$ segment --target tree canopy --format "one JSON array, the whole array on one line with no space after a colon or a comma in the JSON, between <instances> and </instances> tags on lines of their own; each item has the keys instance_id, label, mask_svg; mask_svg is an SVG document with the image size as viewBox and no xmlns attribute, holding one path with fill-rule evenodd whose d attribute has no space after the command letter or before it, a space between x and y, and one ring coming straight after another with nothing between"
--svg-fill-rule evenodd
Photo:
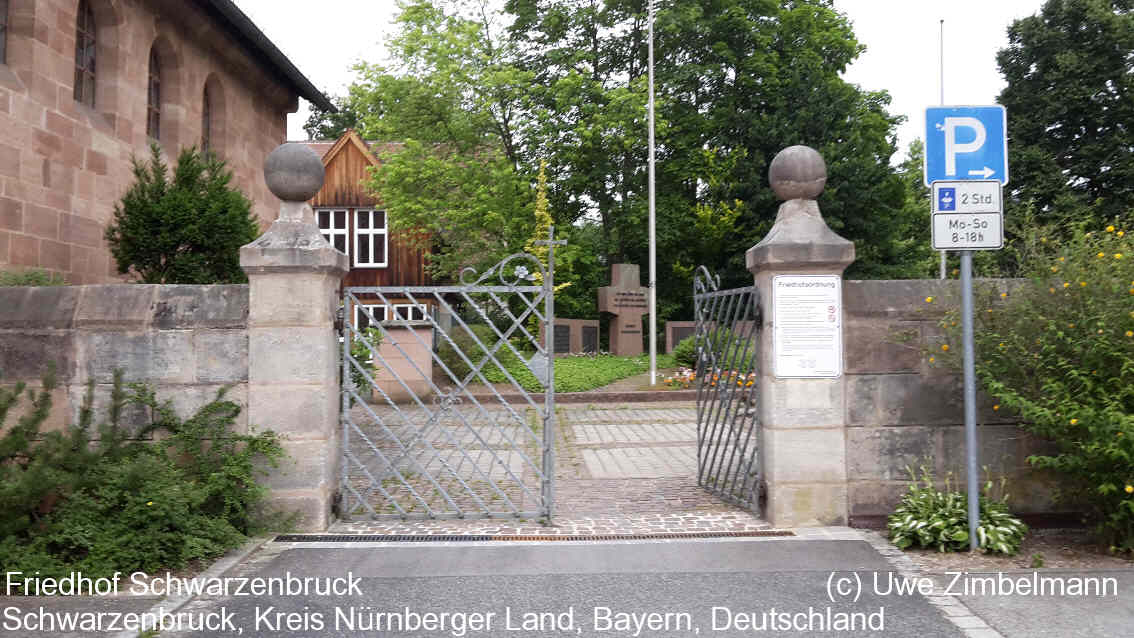
<instances>
[{"instance_id":1,"label":"tree canopy","mask_svg":"<svg viewBox=\"0 0 1134 638\"><path fill-rule=\"evenodd\" d=\"M1134 5L1134 0L1048 0L1038 14L1015 21L1008 30L1008 47L1000 51L996 59L1008 84L999 97L1009 114L1010 197L1018 205L1029 205L1038 222L1059 222L1069 218L1095 217L1100 222L1134 210Z\"/></svg>"},{"instance_id":2,"label":"tree canopy","mask_svg":"<svg viewBox=\"0 0 1134 638\"><path fill-rule=\"evenodd\" d=\"M434 256L435 274L451 276L467 260L486 262L521 247L532 234L535 181L541 161L547 164L547 201L555 223L572 245L557 254L578 268L570 275L582 282L563 293L591 297L561 304L586 316L595 314L592 285L606 283L605 267L621 260L645 265L647 253L646 105L647 101L647 3L643 0L508 0L500 13L482 4L415 0L402 5L388 66L362 64L344 102L367 139L406 142L403 152L385 156L370 185L387 206L393 226L425 228L440 245ZM856 243L858 259L849 276L920 276L925 252L910 249L910 238L924 211L909 204L909 187L891 164L899 118L888 114L888 94L863 90L840 79L840 74L863 50L846 19L826 0L662 0L657 3L655 42L659 310L663 318L689 315L692 272L699 263L719 271L727 284L749 280L742 254L769 230L779 205L767 184L766 170L775 153L796 143L816 147L828 161L828 189L819 202L831 227ZM573 254L571 246L585 248L589 255Z\"/></svg>"}]
</instances>

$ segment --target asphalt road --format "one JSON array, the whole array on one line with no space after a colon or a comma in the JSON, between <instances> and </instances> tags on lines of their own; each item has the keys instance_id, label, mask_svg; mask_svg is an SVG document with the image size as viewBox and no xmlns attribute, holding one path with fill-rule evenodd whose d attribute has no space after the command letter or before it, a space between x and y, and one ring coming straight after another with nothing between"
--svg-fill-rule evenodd
<instances>
[{"instance_id":1,"label":"asphalt road","mask_svg":"<svg viewBox=\"0 0 1134 638\"><path fill-rule=\"evenodd\" d=\"M244 569L239 575L256 578L329 578L343 589L342 595L206 596L189 603L181 612L229 622L223 630L163 632L161 636L482 636L486 637L631 636L658 638L695 636L823 635L955 637L963 635L919 594L882 596L873 591L872 577L890 571L884 559L863 541L769 540L514 544L423 544L289 549L256 566ZM828 598L828 584L837 586L834 603Z\"/></svg>"}]
</instances>

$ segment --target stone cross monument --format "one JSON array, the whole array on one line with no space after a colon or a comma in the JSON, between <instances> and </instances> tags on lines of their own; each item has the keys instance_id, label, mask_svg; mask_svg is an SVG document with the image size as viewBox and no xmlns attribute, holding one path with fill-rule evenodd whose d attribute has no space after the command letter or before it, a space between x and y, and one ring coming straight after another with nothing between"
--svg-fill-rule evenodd
<instances>
[{"instance_id":1,"label":"stone cross monument","mask_svg":"<svg viewBox=\"0 0 1134 638\"><path fill-rule=\"evenodd\" d=\"M248 423L285 435L283 445L290 458L268 478L272 506L302 514L298 527L303 531L324 531L330 523L338 484L341 461L338 378L339 346L334 330L339 284L348 270L348 258L322 239L307 201L317 193L324 181L324 168L319 156L302 144L285 144L276 148L265 160L264 177L271 192L282 201L278 218L262 236L240 249L240 262L249 279Z\"/></svg>"},{"instance_id":2,"label":"stone cross monument","mask_svg":"<svg viewBox=\"0 0 1134 638\"><path fill-rule=\"evenodd\" d=\"M611 285L598 289L598 310L616 315L610 326L610 350L612 354L624 356L634 356L643 354L641 316L649 311L648 304L648 288L641 286L639 265L635 264L612 264Z\"/></svg>"},{"instance_id":3,"label":"stone cross monument","mask_svg":"<svg viewBox=\"0 0 1134 638\"><path fill-rule=\"evenodd\" d=\"M816 201L826 184L826 165L817 151L805 146L793 146L780 151L769 167L769 182L782 203L774 225L763 240L746 252L746 265L755 278L763 310L760 357L760 412L763 431L762 461L767 493L765 515L774 526L847 525L848 504L845 429L841 285L842 272L855 258L854 244L832 232L823 219Z\"/></svg>"}]
</instances>

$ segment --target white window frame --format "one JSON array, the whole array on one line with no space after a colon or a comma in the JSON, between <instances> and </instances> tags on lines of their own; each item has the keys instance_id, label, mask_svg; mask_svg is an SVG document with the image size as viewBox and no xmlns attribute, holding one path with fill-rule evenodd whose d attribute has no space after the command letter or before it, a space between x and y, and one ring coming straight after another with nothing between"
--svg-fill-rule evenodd
<instances>
[{"instance_id":1,"label":"white window frame","mask_svg":"<svg viewBox=\"0 0 1134 638\"><path fill-rule=\"evenodd\" d=\"M361 268L386 268L389 260L389 252L387 226L387 218L384 210L374 209L356 209L354 217L354 249L355 253L354 266ZM384 259L380 262L374 261L374 248L380 236L382 242ZM367 234L370 238L370 247L369 254L363 255L360 246L360 237ZM381 228L375 228L374 221L375 213L383 213L383 223ZM368 228L361 228L358 222L363 215L369 215Z\"/></svg>"},{"instance_id":2,"label":"white window frame","mask_svg":"<svg viewBox=\"0 0 1134 638\"><path fill-rule=\"evenodd\" d=\"M349 229L351 213L349 209L339 208L320 208L315 210L315 220L324 238L334 249L335 246L334 239L337 235L343 237L343 245L345 249L345 253L349 258L351 241L349 235ZM335 213L343 212L343 228L337 228L335 224ZM328 214L328 218L329 228L323 228L320 222L320 213L325 212Z\"/></svg>"},{"instance_id":3,"label":"white window frame","mask_svg":"<svg viewBox=\"0 0 1134 638\"><path fill-rule=\"evenodd\" d=\"M351 326L357 331L360 324L360 319L362 316L361 309L365 308L374 316L375 320L382 322L388 320L388 306L384 304L356 304L354 307L354 321ZM372 323L370 327L374 327Z\"/></svg>"},{"instance_id":4,"label":"white window frame","mask_svg":"<svg viewBox=\"0 0 1134 638\"><path fill-rule=\"evenodd\" d=\"M394 320L425 321L428 315L428 307L424 304L419 304L403 303L401 304L393 304L393 316ZM409 310L408 316L400 315L398 311L404 311ZM413 309L421 312L419 317L414 316Z\"/></svg>"}]
</instances>

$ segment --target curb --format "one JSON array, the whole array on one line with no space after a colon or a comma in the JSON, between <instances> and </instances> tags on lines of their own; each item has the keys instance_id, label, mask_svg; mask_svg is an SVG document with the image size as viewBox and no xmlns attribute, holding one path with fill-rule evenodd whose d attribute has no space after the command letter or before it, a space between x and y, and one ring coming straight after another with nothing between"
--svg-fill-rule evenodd
<instances>
[{"instance_id":1,"label":"curb","mask_svg":"<svg viewBox=\"0 0 1134 638\"><path fill-rule=\"evenodd\" d=\"M955 596L942 592L935 584L935 593L924 597L931 604L967 638L1004 638L1003 634L987 623ZM909 556L892 544L881 534L872 530L859 530L863 539L884 557L901 577L908 578L926 577L926 573Z\"/></svg>"},{"instance_id":2,"label":"curb","mask_svg":"<svg viewBox=\"0 0 1134 638\"><path fill-rule=\"evenodd\" d=\"M220 558L207 569L193 578L207 579L219 578L239 564L249 556L274 539L275 535L258 537L251 539L243 546L229 552ZM174 614L194 599L193 595L170 595L163 598L155 603L143 613L159 614L161 612ZM139 632L124 630L114 635L114 638L137 638Z\"/></svg>"}]
</instances>

